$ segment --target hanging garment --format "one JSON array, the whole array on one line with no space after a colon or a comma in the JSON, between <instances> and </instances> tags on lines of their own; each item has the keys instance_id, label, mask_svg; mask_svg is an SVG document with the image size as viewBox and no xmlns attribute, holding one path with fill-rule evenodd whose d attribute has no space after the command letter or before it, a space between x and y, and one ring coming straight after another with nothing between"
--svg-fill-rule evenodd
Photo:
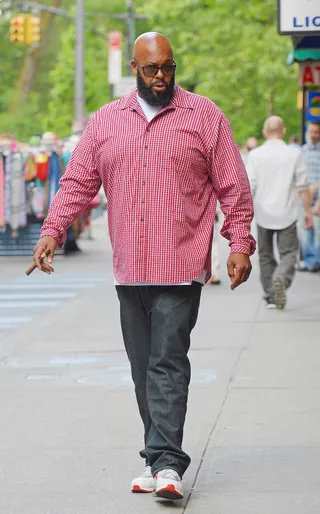
<instances>
[{"instance_id":1,"label":"hanging garment","mask_svg":"<svg viewBox=\"0 0 320 514\"><path fill-rule=\"evenodd\" d=\"M22 154L19 152L11 152L6 159L5 172L5 222L12 228L12 237L17 237L19 227L23 227L27 225L26 208L26 199L24 173L24 160Z\"/></svg>"},{"instance_id":2,"label":"hanging garment","mask_svg":"<svg viewBox=\"0 0 320 514\"><path fill-rule=\"evenodd\" d=\"M36 169L36 176L38 180L43 181L47 180L49 171L49 156L45 152L41 152L35 157Z\"/></svg>"},{"instance_id":3,"label":"hanging garment","mask_svg":"<svg viewBox=\"0 0 320 514\"><path fill-rule=\"evenodd\" d=\"M44 215L45 193L45 189L44 182L37 179L35 182L35 186L32 190L32 198L31 200L32 210L35 216L39 219L44 219L45 215Z\"/></svg>"},{"instance_id":4,"label":"hanging garment","mask_svg":"<svg viewBox=\"0 0 320 514\"><path fill-rule=\"evenodd\" d=\"M1 155L0 156L0 230L5 227L5 221L4 200L4 187L5 183L4 170L3 159Z\"/></svg>"},{"instance_id":5,"label":"hanging garment","mask_svg":"<svg viewBox=\"0 0 320 514\"><path fill-rule=\"evenodd\" d=\"M64 153L63 153L61 157L64 167L67 168L68 163L72 154L70 153L72 152L68 151Z\"/></svg>"},{"instance_id":6,"label":"hanging garment","mask_svg":"<svg viewBox=\"0 0 320 514\"><path fill-rule=\"evenodd\" d=\"M59 156L56 152L52 152L49 161L49 173L48 180L47 199L46 212L48 212L50 206L53 199L55 195L59 189L59 181L61 177L61 164Z\"/></svg>"},{"instance_id":7,"label":"hanging garment","mask_svg":"<svg viewBox=\"0 0 320 514\"><path fill-rule=\"evenodd\" d=\"M27 216L31 216L35 213L33 213L32 204L32 199L34 187L34 182L31 181L26 183L26 212Z\"/></svg>"},{"instance_id":8,"label":"hanging garment","mask_svg":"<svg viewBox=\"0 0 320 514\"><path fill-rule=\"evenodd\" d=\"M35 157L31 154L30 154L27 159L25 166L25 181L28 182L29 182L35 179L37 174L37 168L35 160Z\"/></svg>"}]
</instances>

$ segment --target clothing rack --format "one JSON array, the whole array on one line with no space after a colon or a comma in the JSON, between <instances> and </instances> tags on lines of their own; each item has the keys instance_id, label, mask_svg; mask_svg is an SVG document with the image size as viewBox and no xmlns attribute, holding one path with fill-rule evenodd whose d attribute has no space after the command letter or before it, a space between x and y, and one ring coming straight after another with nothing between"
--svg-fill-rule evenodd
<instances>
[{"instance_id":1,"label":"clothing rack","mask_svg":"<svg viewBox=\"0 0 320 514\"><path fill-rule=\"evenodd\" d=\"M16 148L12 149L2 148L0 152L0 257L19 257L32 255L34 246L39 238L42 223L47 214L51 202L59 187L59 180L63 172L63 164L58 154L52 149L33 148L30 152L24 152ZM63 254L63 249L57 252Z\"/></svg>"}]
</instances>

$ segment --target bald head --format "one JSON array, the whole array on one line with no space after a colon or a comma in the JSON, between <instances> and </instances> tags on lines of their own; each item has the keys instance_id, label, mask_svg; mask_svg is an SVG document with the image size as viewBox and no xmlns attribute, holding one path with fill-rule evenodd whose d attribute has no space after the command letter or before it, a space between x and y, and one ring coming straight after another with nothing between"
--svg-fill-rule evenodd
<instances>
[{"instance_id":1,"label":"bald head","mask_svg":"<svg viewBox=\"0 0 320 514\"><path fill-rule=\"evenodd\" d=\"M277 116L271 116L265 120L263 131L264 137L267 139L284 139L286 131L285 125L283 119Z\"/></svg>"},{"instance_id":2,"label":"bald head","mask_svg":"<svg viewBox=\"0 0 320 514\"><path fill-rule=\"evenodd\" d=\"M134 47L134 55L131 64L132 70L137 79L137 83L138 95L150 105L155 106L162 107L169 104L174 94L175 74L176 65L173 59L173 54L172 49L168 41L163 35L156 32L148 32L139 36L135 42Z\"/></svg>"},{"instance_id":3,"label":"bald head","mask_svg":"<svg viewBox=\"0 0 320 514\"><path fill-rule=\"evenodd\" d=\"M258 143L257 139L253 137L249 137L247 140L246 144L246 148L248 152L258 147Z\"/></svg>"},{"instance_id":4,"label":"bald head","mask_svg":"<svg viewBox=\"0 0 320 514\"><path fill-rule=\"evenodd\" d=\"M134 59L145 64L152 64L157 63L159 59L169 60L173 60L173 54L172 49L169 42L162 34L155 32L148 32L139 36L136 40L134 46Z\"/></svg>"}]
</instances>

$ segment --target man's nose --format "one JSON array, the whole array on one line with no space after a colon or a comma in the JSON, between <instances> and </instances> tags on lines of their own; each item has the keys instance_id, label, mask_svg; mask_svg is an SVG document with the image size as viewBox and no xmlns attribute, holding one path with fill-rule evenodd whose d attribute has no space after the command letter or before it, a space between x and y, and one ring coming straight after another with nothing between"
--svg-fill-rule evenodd
<instances>
[{"instance_id":1,"label":"man's nose","mask_svg":"<svg viewBox=\"0 0 320 514\"><path fill-rule=\"evenodd\" d=\"M163 79L164 77L164 75L161 68L158 68L157 74L154 76L160 79Z\"/></svg>"}]
</instances>

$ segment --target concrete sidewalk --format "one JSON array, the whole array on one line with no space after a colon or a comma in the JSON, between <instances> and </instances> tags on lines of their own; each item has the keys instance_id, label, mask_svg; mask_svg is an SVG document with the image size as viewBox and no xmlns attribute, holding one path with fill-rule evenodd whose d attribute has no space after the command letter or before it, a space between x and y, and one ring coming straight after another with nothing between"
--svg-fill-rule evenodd
<instances>
[{"instance_id":1,"label":"concrete sidewalk","mask_svg":"<svg viewBox=\"0 0 320 514\"><path fill-rule=\"evenodd\" d=\"M94 241L82 240L83 254L57 260L56 271L58 278L101 273L105 275L105 281L50 310L21 328L9 332L0 339L0 513L7 514L110 514L177 512L191 514L320 514L320 276L298 274L290 294L287 310L281 312L264 310L256 268L248 284L231 293L225 276L222 286L204 287L201 310L190 353L193 374L185 433L184 447L193 459L185 477L186 498L180 503L161 502L150 495L132 495L129 491L130 480L140 473L143 463L137 454L142 442L142 427L137 411L127 360L123 348L118 319L118 304L112 282L111 255L104 222L95 222ZM10 264L10 278L24 271L25 262ZM42 278L47 291L56 278L52 276ZM227 247L223 244L223 255L227 257ZM30 284L40 277L30 276Z\"/></svg>"}]
</instances>

